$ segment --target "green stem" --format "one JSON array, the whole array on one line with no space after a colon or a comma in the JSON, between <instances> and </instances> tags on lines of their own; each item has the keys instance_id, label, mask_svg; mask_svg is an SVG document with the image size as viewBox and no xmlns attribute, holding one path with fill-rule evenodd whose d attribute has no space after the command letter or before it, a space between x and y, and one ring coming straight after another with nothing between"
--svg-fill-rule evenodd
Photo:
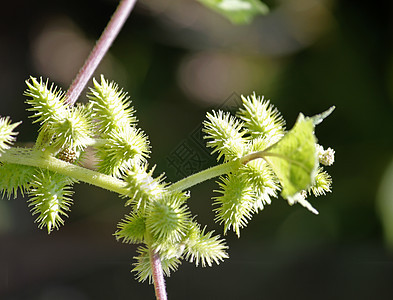
<instances>
[{"instance_id":1,"label":"green stem","mask_svg":"<svg viewBox=\"0 0 393 300\"><path fill-rule=\"evenodd\" d=\"M264 151L260 151L251 153L242 157L240 160L241 163L245 165L249 162L255 159L262 158L265 156L266 156L266 154L265 149Z\"/></svg>"},{"instance_id":2,"label":"green stem","mask_svg":"<svg viewBox=\"0 0 393 300\"><path fill-rule=\"evenodd\" d=\"M199 172L189 176L183 179L176 182L168 187L170 191L182 191L187 189L193 186L210 179L221 175L226 174L236 169L240 166L239 160L235 160L212 167Z\"/></svg>"},{"instance_id":3,"label":"green stem","mask_svg":"<svg viewBox=\"0 0 393 300\"><path fill-rule=\"evenodd\" d=\"M287 157L278 153L268 152L266 151L271 148L270 147L266 150L260 151L251 153L251 154L246 155L240 159L240 163L245 165L249 162L255 159L263 158L266 160L267 157L277 157L288 161L289 163L294 164L306 170L305 166L301 163L295 160L290 159ZM267 162L270 164L269 160Z\"/></svg>"},{"instance_id":4,"label":"green stem","mask_svg":"<svg viewBox=\"0 0 393 300\"><path fill-rule=\"evenodd\" d=\"M0 161L2 162L26 165L37 167L59 173L98 187L112 191L122 195L127 195L128 193L125 182L114 177L107 175L88 169L71 164L48 155L44 155L41 151L36 151L31 149L15 148L11 148L1 154Z\"/></svg>"},{"instance_id":5,"label":"green stem","mask_svg":"<svg viewBox=\"0 0 393 300\"><path fill-rule=\"evenodd\" d=\"M124 195L128 195L128 190L125 182L114 177L95 171L74 165L58 159L39 151L33 149L15 148L10 148L1 154L0 161L2 162L26 165L45 169L65 175L86 183ZM204 170L189 176L170 185L168 189L172 191L182 191L188 189L193 186L215 177L229 173L239 168L242 164L246 164L252 160L269 156L280 156L273 153L269 153L260 151L245 156L237 160L224 163Z\"/></svg>"},{"instance_id":6,"label":"green stem","mask_svg":"<svg viewBox=\"0 0 393 300\"><path fill-rule=\"evenodd\" d=\"M210 179L221 175L226 174L238 168L242 165L245 165L249 162L255 159L263 158L267 156L277 156L285 159L286 158L277 154L264 151L259 151L247 155L237 160L221 164L204 170L189 176L169 186L169 190L176 191L182 191L200 183Z\"/></svg>"}]
</instances>

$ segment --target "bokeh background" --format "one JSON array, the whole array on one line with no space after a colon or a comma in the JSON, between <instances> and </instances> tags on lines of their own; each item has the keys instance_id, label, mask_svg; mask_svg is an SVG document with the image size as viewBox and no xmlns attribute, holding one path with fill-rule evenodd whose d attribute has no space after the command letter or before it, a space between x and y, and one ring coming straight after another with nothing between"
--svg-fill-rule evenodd
<instances>
[{"instance_id":1,"label":"bokeh background","mask_svg":"<svg viewBox=\"0 0 393 300\"><path fill-rule=\"evenodd\" d=\"M336 104L335 112L316 129L320 144L336 149L336 163L328 170L333 178L333 193L311 200L320 213L317 217L298 205L291 207L280 197L254 217L239 239L231 232L227 237L230 258L218 266L202 269L186 262L166 281L169 299L346 299L393 299L393 102L392 2L321 0L289 0L265 1L272 8L269 15L256 18L250 25L236 26L192 0L140 0L97 73L119 83L131 96L141 126L150 138L153 151L149 163L157 164L156 175L164 171L169 181L178 180L181 173L198 167L198 160L187 169L170 164L175 152L197 134L206 112L253 92L263 95L279 108L291 129L299 112L312 116ZM137 283L131 272L135 246L117 242L113 236L117 222L129 211L118 196L84 184L75 186L74 205L65 226L49 235L35 225L25 198L0 200L0 299L74 299L154 299L153 286ZM24 123L19 128L18 143L34 142L38 127L30 124L23 95L24 81L31 75L44 77L67 89L116 7L118 1L104 0L88 1L61 0L57 1L3 1L0 10L0 114ZM211 201L216 185L213 180L192 189L191 208L198 216L198 221L219 233L223 229L213 222ZM192 150L202 157L203 151L196 146Z\"/></svg>"}]
</instances>

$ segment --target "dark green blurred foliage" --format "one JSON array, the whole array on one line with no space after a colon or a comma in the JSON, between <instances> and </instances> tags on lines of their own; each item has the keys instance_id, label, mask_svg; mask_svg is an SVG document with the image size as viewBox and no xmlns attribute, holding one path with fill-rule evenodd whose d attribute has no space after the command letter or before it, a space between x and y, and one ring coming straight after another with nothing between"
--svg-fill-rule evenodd
<instances>
[{"instance_id":1,"label":"dark green blurred foliage","mask_svg":"<svg viewBox=\"0 0 393 300\"><path fill-rule=\"evenodd\" d=\"M393 179L385 172L393 156L393 108L392 5L362 1L275 1L269 15L256 18L250 25L237 27L194 1L157 1L139 2L97 73L114 80L130 94L141 126L150 137L152 145L152 162L157 164L157 174L165 171L169 181L178 179L179 174L168 162L168 157L199 128L206 110L219 107L233 94L249 94L254 91L270 99L288 121L287 127L291 129L299 112L312 116L335 104L335 112L316 129L320 144L336 149L336 163L328 170L333 179L333 193L310 202L321 212L316 217L300 206L289 207L280 197L253 218L239 240L232 234L227 235L230 259L218 266L204 269L185 264L167 281L169 299L282 299L288 297L303 299L388 299L393 293L393 258L386 243L389 235L389 191L379 185L393 186ZM112 235L118 222L128 210L117 196L86 185L80 185L75 188L74 204L64 227L48 236L37 228L22 198L0 201L0 299L153 299L153 286L137 283L130 272L135 247L117 242ZM13 121L23 120L17 142L27 143L35 139L37 129L27 117L23 96L24 82L30 75L48 77L66 90L115 8L117 1L23 1L2 3L0 43L0 115L10 115ZM197 213L199 220L218 232L223 229L214 223L210 200L217 185L212 181L192 189L191 209ZM383 220L378 211L385 211Z\"/></svg>"}]
</instances>

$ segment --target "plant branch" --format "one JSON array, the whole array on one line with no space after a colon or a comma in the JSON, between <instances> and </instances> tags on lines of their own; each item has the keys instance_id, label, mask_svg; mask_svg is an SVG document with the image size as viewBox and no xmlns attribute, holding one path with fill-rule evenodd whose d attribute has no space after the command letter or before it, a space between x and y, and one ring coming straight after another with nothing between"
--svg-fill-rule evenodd
<instances>
[{"instance_id":1,"label":"plant branch","mask_svg":"<svg viewBox=\"0 0 393 300\"><path fill-rule=\"evenodd\" d=\"M187 189L202 182L221 175L226 174L236 169L242 165L245 165L249 162L256 159L269 157L270 156L279 157L288 161L301 167L303 167L303 165L296 161L291 160L286 157L282 155L270 152L266 152L266 150L262 151L254 152L253 153L246 155L241 158L237 160L225 163L212 167L191 175L170 185L168 189L172 191L182 191Z\"/></svg>"},{"instance_id":2,"label":"plant branch","mask_svg":"<svg viewBox=\"0 0 393 300\"><path fill-rule=\"evenodd\" d=\"M262 158L265 156L265 149L264 151L260 151L251 153L242 157L240 160L241 163L245 165L249 162L255 159Z\"/></svg>"},{"instance_id":3,"label":"plant branch","mask_svg":"<svg viewBox=\"0 0 393 300\"><path fill-rule=\"evenodd\" d=\"M271 152L267 152L267 150L263 150L263 151L254 152L250 154L246 155L240 159L240 163L245 165L249 162L256 159L263 158L266 160L266 157L277 157L285 160L292 164L294 164L302 168L305 168L303 164L295 160L290 159L287 157L283 155L276 153ZM270 148L269 146L268 150Z\"/></svg>"},{"instance_id":4,"label":"plant branch","mask_svg":"<svg viewBox=\"0 0 393 300\"><path fill-rule=\"evenodd\" d=\"M132 10L137 0L122 0L116 10L95 46L89 55L83 66L67 91L66 98L67 103L71 106L75 103L94 72L104 56L117 36Z\"/></svg>"},{"instance_id":5,"label":"plant branch","mask_svg":"<svg viewBox=\"0 0 393 300\"><path fill-rule=\"evenodd\" d=\"M127 195L128 191L125 182L114 177L75 165L66 162L53 157L31 149L15 148L10 148L1 154L0 161L10 163L26 165L45 169L65 175L92 185L118 193L122 195Z\"/></svg>"},{"instance_id":6,"label":"plant branch","mask_svg":"<svg viewBox=\"0 0 393 300\"><path fill-rule=\"evenodd\" d=\"M167 300L167 294L166 292L164 276L162 268L161 261L159 255L155 250L150 247L149 246L150 257L150 261L152 269L152 273L155 290L156 299L159 300Z\"/></svg>"},{"instance_id":7,"label":"plant branch","mask_svg":"<svg viewBox=\"0 0 393 300\"><path fill-rule=\"evenodd\" d=\"M228 173L233 170L240 166L238 160L235 160L218 165L204 170L189 176L169 186L168 189L172 191L182 191L200 183L215 177Z\"/></svg>"}]
</instances>

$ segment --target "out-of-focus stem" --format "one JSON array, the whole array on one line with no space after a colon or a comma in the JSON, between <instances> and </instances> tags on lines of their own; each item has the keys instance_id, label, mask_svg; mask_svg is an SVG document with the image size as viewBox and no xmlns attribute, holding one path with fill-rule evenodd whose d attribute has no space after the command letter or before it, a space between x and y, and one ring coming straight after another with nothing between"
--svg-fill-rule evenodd
<instances>
[{"instance_id":1,"label":"out-of-focus stem","mask_svg":"<svg viewBox=\"0 0 393 300\"><path fill-rule=\"evenodd\" d=\"M104 56L117 36L132 10L135 4L136 0L122 0L116 10L95 46L68 90L66 96L66 101L71 106L75 103L94 72Z\"/></svg>"}]
</instances>

